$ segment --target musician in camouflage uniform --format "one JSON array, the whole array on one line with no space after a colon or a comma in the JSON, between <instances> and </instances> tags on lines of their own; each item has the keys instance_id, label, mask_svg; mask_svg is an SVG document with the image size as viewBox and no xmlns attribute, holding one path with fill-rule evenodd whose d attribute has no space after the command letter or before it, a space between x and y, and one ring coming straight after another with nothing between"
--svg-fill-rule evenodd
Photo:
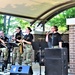
<instances>
[{"instance_id":1,"label":"musician in camouflage uniform","mask_svg":"<svg viewBox=\"0 0 75 75\"><path fill-rule=\"evenodd\" d=\"M3 57L3 59L4 67L7 68L8 58L8 49L5 43L6 42L8 42L9 41L7 37L5 36L3 31L0 31L0 43L2 43L5 47L4 48L0 48L2 52L1 54Z\"/></svg>"},{"instance_id":2,"label":"musician in camouflage uniform","mask_svg":"<svg viewBox=\"0 0 75 75\"><path fill-rule=\"evenodd\" d=\"M23 64L27 64L31 65L32 63L32 44L33 36L30 32L32 31L30 27L27 27L25 33L27 34L23 37L25 38L21 41L24 43L23 48L24 48L23 51L24 51L23 54Z\"/></svg>"},{"instance_id":3,"label":"musician in camouflage uniform","mask_svg":"<svg viewBox=\"0 0 75 75\"><path fill-rule=\"evenodd\" d=\"M18 46L19 47L14 47L13 52L12 64L15 64L17 58L18 65L19 64L21 64L21 57L19 45L21 43L20 40L21 40L23 35L22 34L21 27L17 27L16 30L16 31L15 37L11 38L16 41L15 42Z\"/></svg>"}]
</instances>

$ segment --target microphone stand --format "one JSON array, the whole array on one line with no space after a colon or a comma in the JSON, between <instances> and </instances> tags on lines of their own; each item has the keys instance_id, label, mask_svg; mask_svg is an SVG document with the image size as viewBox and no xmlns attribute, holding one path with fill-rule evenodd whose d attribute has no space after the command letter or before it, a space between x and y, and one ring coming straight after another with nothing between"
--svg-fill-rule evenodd
<instances>
[{"instance_id":1,"label":"microphone stand","mask_svg":"<svg viewBox=\"0 0 75 75\"><path fill-rule=\"evenodd\" d=\"M43 41L40 40L39 45L40 58L40 64L39 62L40 66L40 75L42 75L41 72L41 65L44 65L44 61L42 61L42 54L43 56L42 50L43 50L48 47L48 46L47 42ZM44 59L44 58L43 57L43 59Z\"/></svg>"},{"instance_id":2,"label":"microphone stand","mask_svg":"<svg viewBox=\"0 0 75 75\"><path fill-rule=\"evenodd\" d=\"M42 75L41 72L41 64L42 54L42 50L45 50L43 49L48 47L47 42L44 42L40 40L41 41L36 42L32 42L33 51L34 50L39 50L39 57L40 55L39 60L40 70L40 74L38 75Z\"/></svg>"},{"instance_id":3,"label":"microphone stand","mask_svg":"<svg viewBox=\"0 0 75 75\"><path fill-rule=\"evenodd\" d=\"M41 61L41 54L42 48L40 43L42 42L32 42L32 46L34 50L39 50L39 57L40 55L39 59L40 71L40 75L41 75L41 63L40 65Z\"/></svg>"},{"instance_id":4,"label":"microphone stand","mask_svg":"<svg viewBox=\"0 0 75 75\"><path fill-rule=\"evenodd\" d=\"M40 54L40 64L39 62L40 68L40 75L41 75L41 61L42 49L40 45L39 48L40 52L39 50Z\"/></svg>"}]
</instances>

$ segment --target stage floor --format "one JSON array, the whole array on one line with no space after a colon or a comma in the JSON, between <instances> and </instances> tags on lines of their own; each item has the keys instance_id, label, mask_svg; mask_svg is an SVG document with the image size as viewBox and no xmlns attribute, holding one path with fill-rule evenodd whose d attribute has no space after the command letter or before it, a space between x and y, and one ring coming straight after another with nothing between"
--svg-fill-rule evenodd
<instances>
[{"instance_id":1,"label":"stage floor","mask_svg":"<svg viewBox=\"0 0 75 75\"><path fill-rule=\"evenodd\" d=\"M33 61L32 65L33 75L40 75L40 67L38 63L34 63ZM10 75L10 70L8 70L4 72L0 72L0 75ZM45 67L43 66L41 66L41 75L45 75ZM17 63L16 65L18 65Z\"/></svg>"},{"instance_id":2,"label":"stage floor","mask_svg":"<svg viewBox=\"0 0 75 75\"><path fill-rule=\"evenodd\" d=\"M45 75L45 67L43 66L41 66L41 74L40 73L40 68L39 63L34 63L33 61L32 65L33 75L41 75ZM10 70L6 71L8 72L4 71L6 72L0 72L0 75L10 75ZM67 74L70 75L72 74ZM17 63L16 65L18 65ZM68 71L69 71L69 70L68 69Z\"/></svg>"},{"instance_id":3,"label":"stage floor","mask_svg":"<svg viewBox=\"0 0 75 75\"><path fill-rule=\"evenodd\" d=\"M32 70L33 70L33 75L47 75L45 74L45 66L41 66L41 74L40 74L40 67L38 62L35 63L35 62L32 63ZM10 70L7 69L7 71L4 71L4 72L0 72L0 75L10 75ZM10 58L12 63L12 53L11 53L11 58ZM70 72L68 68L68 75L71 75L71 74L69 74ZM2 60L2 57L0 57L0 62ZM19 65L17 63L15 65ZM11 63L10 66L12 66ZM73 74L72 75L73 75Z\"/></svg>"}]
</instances>

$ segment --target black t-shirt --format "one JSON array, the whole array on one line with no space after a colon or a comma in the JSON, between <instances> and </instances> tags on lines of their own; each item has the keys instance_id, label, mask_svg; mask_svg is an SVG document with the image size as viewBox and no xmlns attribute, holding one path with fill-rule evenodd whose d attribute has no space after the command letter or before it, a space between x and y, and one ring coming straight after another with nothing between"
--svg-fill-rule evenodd
<instances>
[{"instance_id":1,"label":"black t-shirt","mask_svg":"<svg viewBox=\"0 0 75 75\"><path fill-rule=\"evenodd\" d=\"M1 38L4 42L8 42L9 40L6 36L2 37L1 35L0 40Z\"/></svg>"},{"instance_id":2,"label":"black t-shirt","mask_svg":"<svg viewBox=\"0 0 75 75\"><path fill-rule=\"evenodd\" d=\"M33 38L33 35L31 34L26 35L24 36L24 40L31 42L32 42ZM25 44L26 44L26 43L25 42Z\"/></svg>"},{"instance_id":3,"label":"black t-shirt","mask_svg":"<svg viewBox=\"0 0 75 75\"><path fill-rule=\"evenodd\" d=\"M18 32L20 33L16 33L15 38L19 40L22 39L22 33ZM19 43L17 40L16 43Z\"/></svg>"},{"instance_id":4,"label":"black t-shirt","mask_svg":"<svg viewBox=\"0 0 75 75\"><path fill-rule=\"evenodd\" d=\"M58 32L56 33L49 34L48 38L50 43L51 43L52 46L56 46L59 45L59 42L62 42L61 37L61 36Z\"/></svg>"}]
</instances>

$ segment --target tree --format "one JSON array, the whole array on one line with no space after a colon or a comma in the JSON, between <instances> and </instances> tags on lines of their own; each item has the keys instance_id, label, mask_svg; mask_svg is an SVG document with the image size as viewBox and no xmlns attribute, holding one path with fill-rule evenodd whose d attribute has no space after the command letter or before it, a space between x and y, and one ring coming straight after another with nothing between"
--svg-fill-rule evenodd
<instances>
[{"instance_id":1,"label":"tree","mask_svg":"<svg viewBox=\"0 0 75 75\"><path fill-rule=\"evenodd\" d=\"M69 18L75 18L75 7L71 8L62 12L51 19L47 22L47 25L53 26L54 25L58 26L60 29L60 30L65 31L69 28L67 28L68 26L66 24L66 19Z\"/></svg>"},{"instance_id":2,"label":"tree","mask_svg":"<svg viewBox=\"0 0 75 75\"><path fill-rule=\"evenodd\" d=\"M3 19L4 21L4 16L2 15L0 15L0 30L3 30L3 26L4 24Z\"/></svg>"}]
</instances>

